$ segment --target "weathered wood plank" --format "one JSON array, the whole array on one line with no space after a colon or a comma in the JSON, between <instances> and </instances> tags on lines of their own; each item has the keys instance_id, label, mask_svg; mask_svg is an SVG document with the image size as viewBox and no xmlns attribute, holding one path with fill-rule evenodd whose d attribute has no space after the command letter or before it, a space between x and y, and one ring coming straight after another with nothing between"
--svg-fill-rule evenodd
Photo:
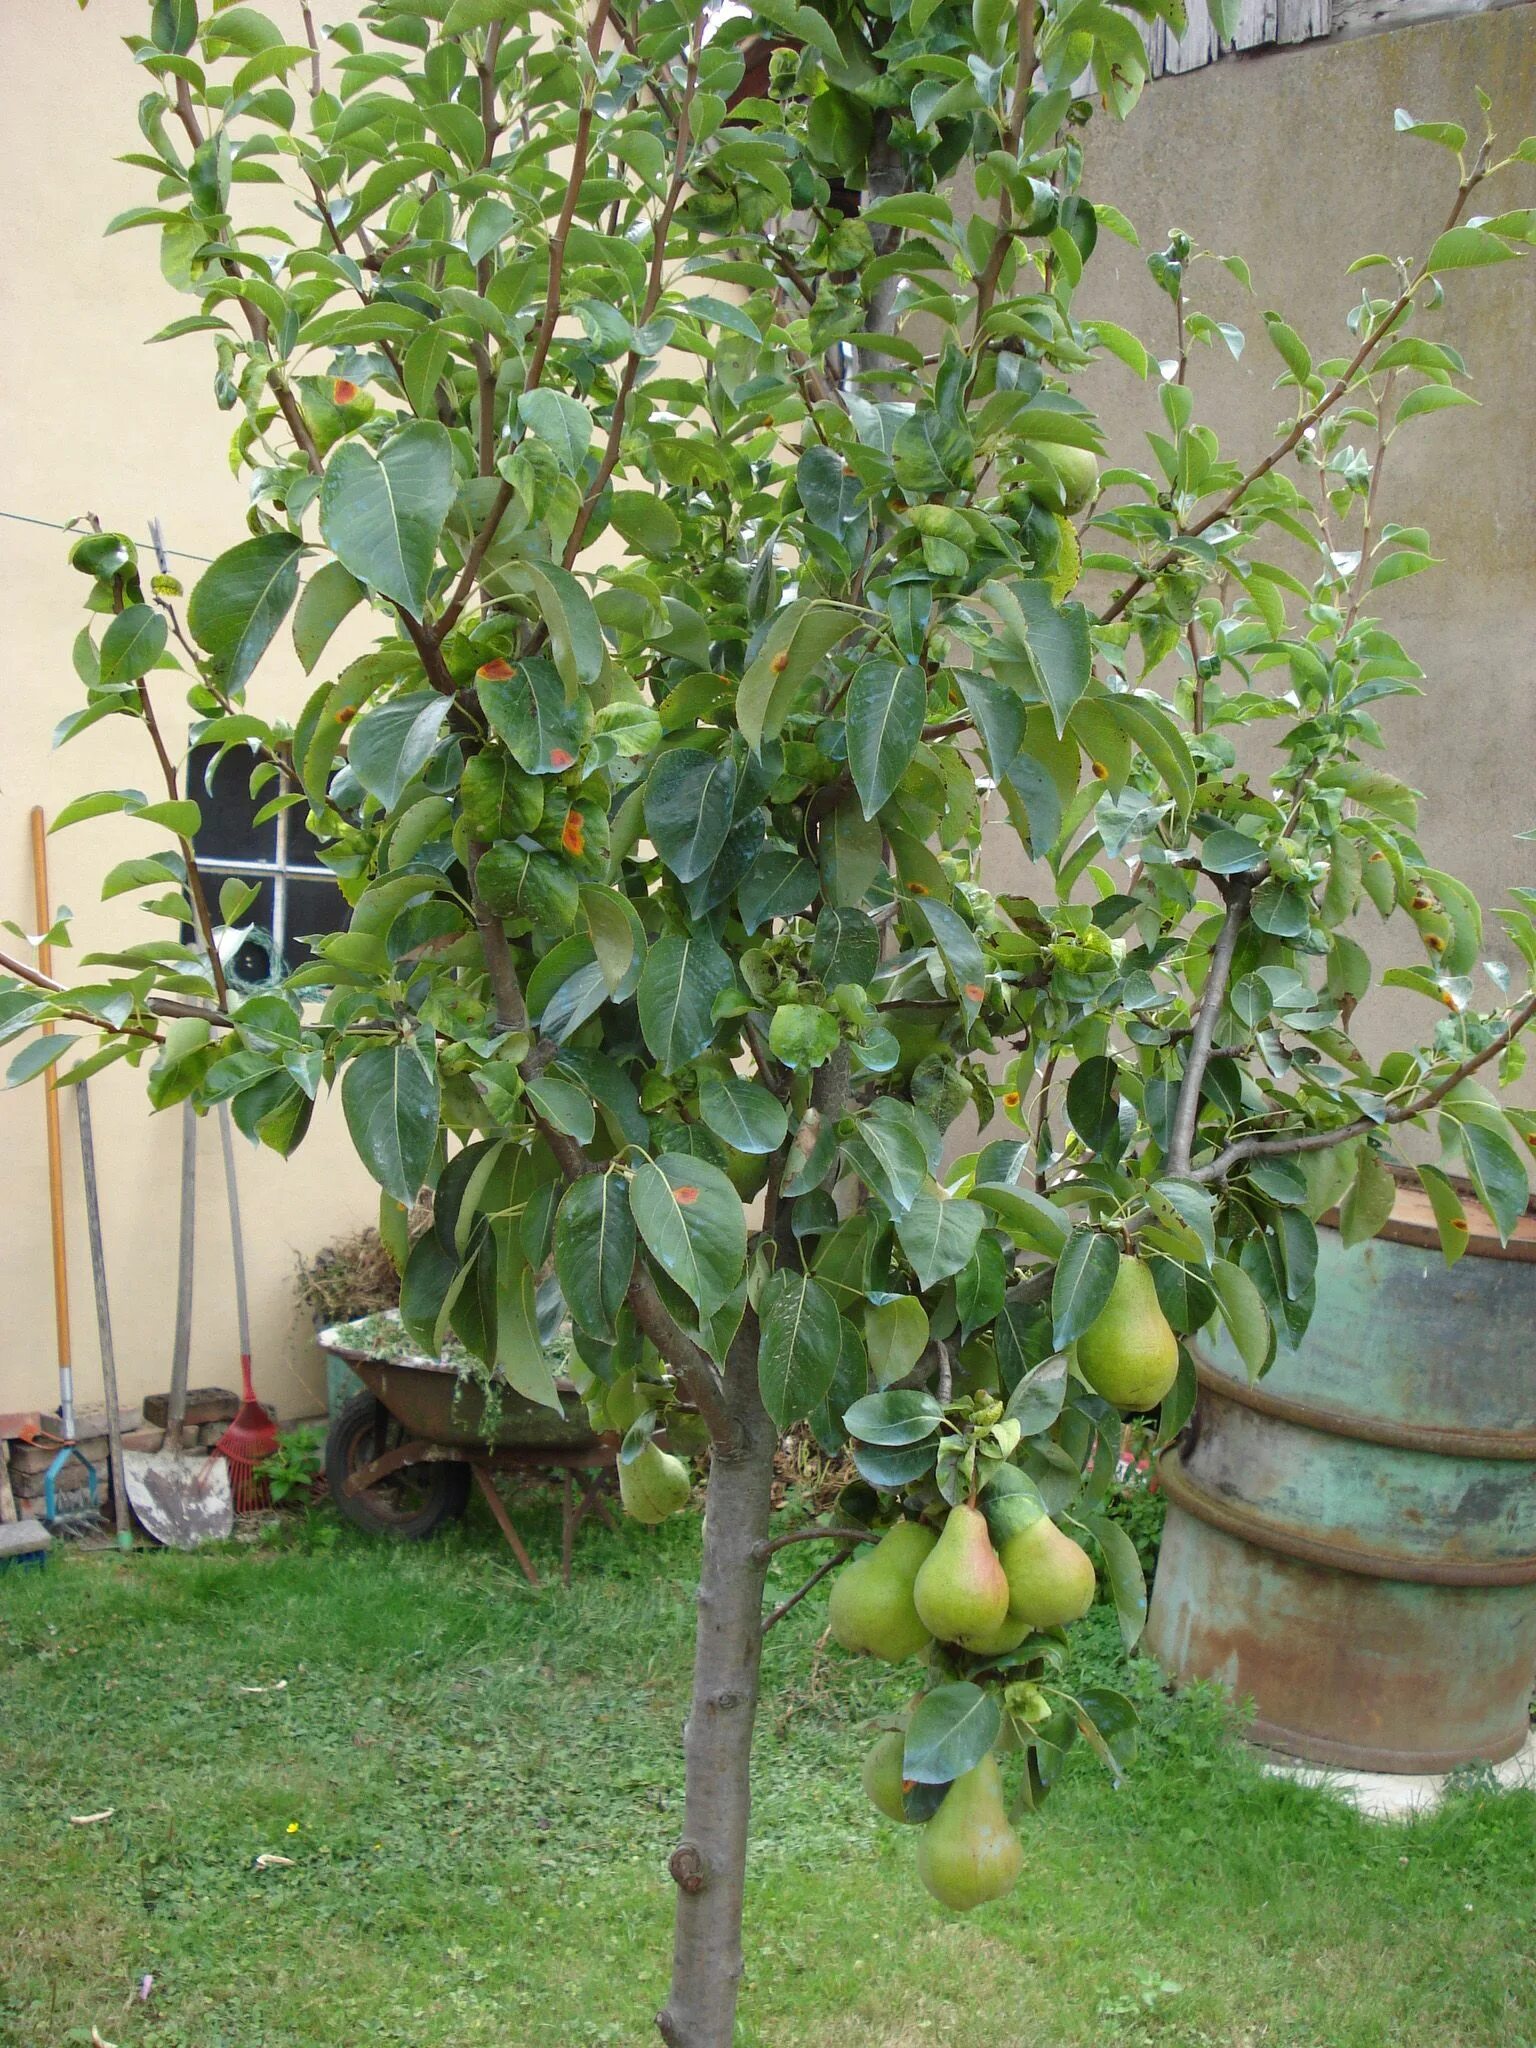
<instances>
[{"instance_id":1,"label":"weathered wood plank","mask_svg":"<svg viewBox=\"0 0 1536 2048\"><path fill-rule=\"evenodd\" d=\"M1531 4L1531 0L1333 0L1333 33L1338 39L1420 25L1461 15L1498 11L1510 6Z\"/></svg>"},{"instance_id":2,"label":"weathered wood plank","mask_svg":"<svg viewBox=\"0 0 1536 2048\"><path fill-rule=\"evenodd\" d=\"M1229 49L1238 52L1302 42L1329 35L1340 0L1241 0L1238 24ZM1215 61L1221 50L1206 0L1188 0L1188 26L1183 36L1175 39L1164 22L1149 23L1144 30L1152 76L1188 74ZM1371 0L1377 6L1389 5L1391 0Z\"/></svg>"}]
</instances>

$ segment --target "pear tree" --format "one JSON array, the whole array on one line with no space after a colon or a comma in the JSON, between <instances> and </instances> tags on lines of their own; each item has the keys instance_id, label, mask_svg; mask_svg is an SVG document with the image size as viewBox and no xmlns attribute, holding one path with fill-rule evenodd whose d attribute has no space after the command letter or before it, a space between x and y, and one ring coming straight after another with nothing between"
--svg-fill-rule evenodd
<instances>
[{"instance_id":1,"label":"pear tree","mask_svg":"<svg viewBox=\"0 0 1536 2048\"><path fill-rule=\"evenodd\" d=\"M111 231L149 230L185 311L154 339L211 358L249 528L185 593L122 532L85 524L72 552L87 610L63 740L112 718L152 787L84 793L55 823L126 812L150 828L103 894L143 893L147 934L56 984L7 952L0 1001L13 1081L141 1067L153 1105L227 1103L244 1133L287 1156L334 1093L402 1266L402 1318L423 1346L453 1330L484 1372L554 1402L538 1311L559 1290L593 1416L622 1433L623 1499L642 1522L683 1505L690 1444L709 1452L671 1990L657 2026L672 2048L728 2048L741 1974L752 1738L763 1633L836 1566L828 1622L845 1649L911 1664L912 1706L870 1749L864 1781L879 1812L918 1828L914 1874L957 1910L1002 1896L1023 1867L1022 1830L1077 1740L1120 1769L1135 1735L1123 1697L1070 1683L1069 1632L1103 1580L1134 1642L1145 1601L1134 1549L1102 1509L1125 1413L1154 1411L1167 1439L1192 1405L1191 1336L1219 1326L1258 1375L1313 1308L1317 1218L1336 1207L1350 1243L1381 1228L1402 1135L1436 1134L1505 1234L1524 1208L1536 1118L1498 1103L1535 1012L1536 894L1514 890L1492 959L1475 899L1423 853L1413 791L1381 765L1381 708L1425 679L1378 615L1378 591L1432 565L1426 530L1385 521L1377 485L1396 437L1469 396L1444 313L1460 270L1520 257L1536 218L1507 193L1536 147L1400 113L1437 216L1412 259L1364 258L1339 338L1256 315L1246 345L1273 358L1278 419L1225 448L1197 413L1201 355L1246 342L1201 303L1217 259L1177 234L1145 257L1168 302L1166 331L1142 339L1093 310L1095 246L1137 231L1091 176L1093 124L1130 115L1144 80L1143 21L1183 22L1179 0L737 0L371 0L330 26L312 8L154 0L131 36L147 194ZM232 978L251 898L237 881L212 897L195 857L202 797L172 740L188 734L334 872L351 920L267 988ZM830 1522L772 1531L775 1446L801 1423L860 1473ZM1404 919L1420 960L1381 977L1423 1000L1420 1042L1373 1060L1353 1029L1373 979L1367 927ZM1145 445L1107 453L1084 372L1144 389ZM827 1558L765 1615L769 1559L813 1539ZM1420 1165L1449 1261L1467 1240L1453 1179ZM296 718L270 701L280 635L311 682ZM409 1242L407 1209L426 1185L433 1226Z\"/></svg>"}]
</instances>

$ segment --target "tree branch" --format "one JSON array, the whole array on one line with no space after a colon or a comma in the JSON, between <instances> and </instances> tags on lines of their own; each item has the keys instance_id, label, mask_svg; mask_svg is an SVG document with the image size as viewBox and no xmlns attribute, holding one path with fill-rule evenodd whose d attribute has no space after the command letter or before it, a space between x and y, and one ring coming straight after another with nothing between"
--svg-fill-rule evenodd
<instances>
[{"instance_id":1,"label":"tree branch","mask_svg":"<svg viewBox=\"0 0 1536 2048\"><path fill-rule=\"evenodd\" d=\"M472 911L480 935L498 1029L509 1032L526 1032L529 1028L528 1013L502 920L486 906L479 892L477 879L480 860L486 850L483 843L472 841L468 848Z\"/></svg>"},{"instance_id":2,"label":"tree branch","mask_svg":"<svg viewBox=\"0 0 1536 2048\"><path fill-rule=\"evenodd\" d=\"M670 184L653 230L651 262L639 326L643 327L651 320L662 297L666 251L671 225L685 185L685 168L691 135L690 114L696 90L706 14L700 10L691 40L683 96L676 112L676 139ZM569 570L578 557L595 508L618 463L629 402L642 358L633 348L627 354L613 406L605 445L596 476L584 496L563 555L563 565Z\"/></svg>"},{"instance_id":3,"label":"tree branch","mask_svg":"<svg viewBox=\"0 0 1536 2048\"><path fill-rule=\"evenodd\" d=\"M840 1549L804 1580L799 1587L776 1606L762 1622L761 1631L764 1636L800 1603L810 1591L845 1561L848 1551ZM860 1540L876 1540L871 1537Z\"/></svg>"},{"instance_id":4,"label":"tree branch","mask_svg":"<svg viewBox=\"0 0 1536 2048\"><path fill-rule=\"evenodd\" d=\"M266 380L289 428L313 473L321 475L323 466L318 449L292 393L287 387L279 365L269 357ZM201 146L205 138L192 101L190 88L185 78L177 78L174 105L175 111L194 149ZM270 341L270 324L260 310L242 297L239 302L254 344L267 351ZM233 279L239 280L239 268L228 258L220 258L220 268Z\"/></svg>"},{"instance_id":5,"label":"tree branch","mask_svg":"<svg viewBox=\"0 0 1536 2048\"><path fill-rule=\"evenodd\" d=\"M1268 455L1218 500L1215 506L1189 527L1181 529L1180 538L1197 537L1228 515L1257 481L1261 481L1350 390L1359 371L1390 334L1429 273L1427 258L1379 322L1367 335L1337 379L1310 409L1298 417L1287 434ZM1139 593L1179 559L1180 549L1177 540L1145 570L1138 573L1097 618L1100 625L1111 623L1125 612ZM1478 163L1462 183L1441 233L1454 227L1469 197L1486 174L1481 154Z\"/></svg>"},{"instance_id":6,"label":"tree branch","mask_svg":"<svg viewBox=\"0 0 1536 2048\"><path fill-rule=\"evenodd\" d=\"M1016 159L1027 114L1029 95L1035 67L1035 0L1017 0L1017 66L1011 113L1005 140L1005 152ZM992 307L1003 265L1012 242L1013 215L1011 197L1005 188L1000 194L992 248L977 287L974 332L978 338Z\"/></svg>"},{"instance_id":7,"label":"tree branch","mask_svg":"<svg viewBox=\"0 0 1536 2048\"><path fill-rule=\"evenodd\" d=\"M1216 1023L1225 997L1237 943L1247 917L1252 887L1239 877L1227 890L1226 913L1212 953L1187 1053L1170 1136L1168 1168L1175 1176L1188 1174L1198 1116L1201 1086L1211 1057Z\"/></svg>"},{"instance_id":8,"label":"tree branch","mask_svg":"<svg viewBox=\"0 0 1536 2048\"><path fill-rule=\"evenodd\" d=\"M549 273L546 298L524 384L524 393L533 391L541 381L559 314L566 243L573 221L587 167L595 104L595 80L591 92L584 95L575 138L572 164L560 213L549 246ZM588 58L595 65L609 18L611 0L598 0L587 39Z\"/></svg>"},{"instance_id":9,"label":"tree branch","mask_svg":"<svg viewBox=\"0 0 1536 2048\"><path fill-rule=\"evenodd\" d=\"M1237 1166L1253 1159L1288 1156L1329 1149L1356 1137L1409 1122L1433 1109L1458 1085L1501 1054L1536 1017L1536 994L1532 994L1510 1017L1503 1028L1487 1046L1458 1065L1436 1085L1406 1103L1391 1108L1379 1119L1362 1118L1334 1130L1305 1132L1278 1138L1253 1138L1236 1141L1205 1166L1192 1172L1190 1177L1202 1183L1220 1182Z\"/></svg>"}]
</instances>

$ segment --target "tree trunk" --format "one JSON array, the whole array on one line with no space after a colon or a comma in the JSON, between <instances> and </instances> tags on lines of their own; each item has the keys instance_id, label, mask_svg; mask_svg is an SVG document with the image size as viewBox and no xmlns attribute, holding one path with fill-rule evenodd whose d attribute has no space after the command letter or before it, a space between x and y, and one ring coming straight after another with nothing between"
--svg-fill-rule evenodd
<instances>
[{"instance_id":1,"label":"tree trunk","mask_svg":"<svg viewBox=\"0 0 1536 2048\"><path fill-rule=\"evenodd\" d=\"M743 1963L741 1933L750 1808L750 1766L762 1644L762 1590L766 1567L759 1548L767 1537L776 1432L761 1403L757 1387L756 1324L750 1313L729 1355L725 1398L738 1435L736 1448L712 1453L705 1515L692 1700L684 1737L686 1781L684 1834L669 1862L677 1893L673 1971L668 2001L656 2023L669 2048L730 2048Z\"/></svg>"}]
</instances>

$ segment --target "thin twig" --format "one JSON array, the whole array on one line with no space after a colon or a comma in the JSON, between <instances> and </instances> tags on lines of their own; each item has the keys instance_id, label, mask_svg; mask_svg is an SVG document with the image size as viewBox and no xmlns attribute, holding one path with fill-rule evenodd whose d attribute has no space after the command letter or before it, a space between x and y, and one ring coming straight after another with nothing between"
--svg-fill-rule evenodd
<instances>
[{"instance_id":1,"label":"thin twig","mask_svg":"<svg viewBox=\"0 0 1536 2048\"><path fill-rule=\"evenodd\" d=\"M1337 379L1309 410L1299 415L1284 438L1203 516L1181 532L1180 539L1198 537L1232 511L1250 490L1297 446L1307 432L1349 393L1361 368L1391 333L1429 272L1427 258L1378 323L1371 329ZM1144 571L1139 571L1098 618L1099 625L1111 623L1126 611L1139 592L1179 559L1180 548L1177 540ZM1481 159L1461 185L1442 232L1448 232L1456 223L1471 193L1486 175Z\"/></svg>"},{"instance_id":2,"label":"thin twig","mask_svg":"<svg viewBox=\"0 0 1536 2048\"><path fill-rule=\"evenodd\" d=\"M845 1561L847 1550L839 1550L812 1573L796 1590L777 1605L762 1622L761 1632L764 1636L793 1610L813 1588Z\"/></svg>"},{"instance_id":3,"label":"thin twig","mask_svg":"<svg viewBox=\"0 0 1536 2048\"><path fill-rule=\"evenodd\" d=\"M1198 1115L1201 1088L1212 1053L1216 1023L1224 1001L1237 943L1247 916L1252 893L1252 886L1239 877L1228 886L1225 916L1214 947L1193 1028L1176 1105L1169 1145L1168 1170L1175 1175L1188 1174Z\"/></svg>"},{"instance_id":4,"label":"thin twig","mask_svg":"<svg viewBox=\"0 0 1536 2048\"><path fill-rule=\"evenodd\" d=\"M766 1539L755 1546L752 1554L754 1563L765 1563L782 1549L807 1542L831 1541L846 1545L880 1541L878 1533L854 1527L825 1527L819 1526L793 1531L771 1539Z\"/></svg>"}]
</instances>

